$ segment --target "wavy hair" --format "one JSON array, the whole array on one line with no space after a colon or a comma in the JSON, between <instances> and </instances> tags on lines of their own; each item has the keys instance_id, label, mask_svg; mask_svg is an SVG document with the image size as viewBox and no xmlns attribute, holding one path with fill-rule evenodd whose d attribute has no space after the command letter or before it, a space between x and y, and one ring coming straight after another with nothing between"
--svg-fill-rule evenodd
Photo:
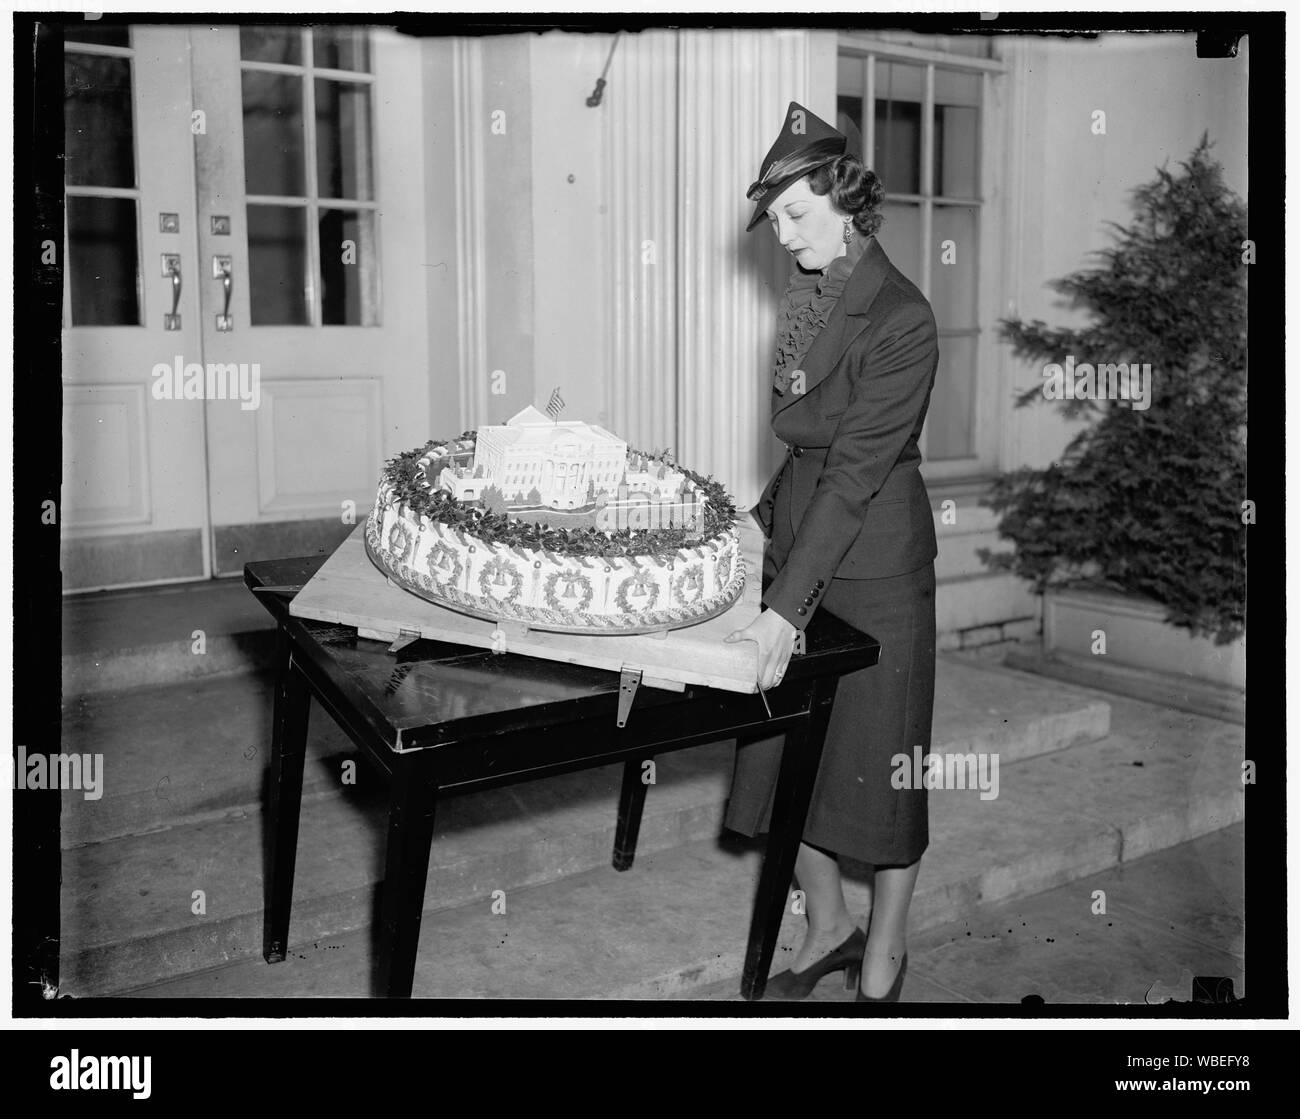
<instances>
[{"instance_id":1,"label":"wavy hair","mask_svg":"<svg viewBox=\"0 0 1300 1119\"><path fill-rule=\"evenodd\" d=\"M863 236L875 235L883 223L882 207L885 192L882 180L854 154L844 154L811 170L807 176L809 190L820 196L829 195L832 208L851 218L855 229Z\"/></svg>"}]
</instances>

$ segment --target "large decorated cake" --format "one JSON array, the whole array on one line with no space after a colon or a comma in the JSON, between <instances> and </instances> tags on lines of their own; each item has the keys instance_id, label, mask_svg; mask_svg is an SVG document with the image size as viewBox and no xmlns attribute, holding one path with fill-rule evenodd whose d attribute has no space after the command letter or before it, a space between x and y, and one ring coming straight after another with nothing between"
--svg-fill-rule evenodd
<instances>
[{"instance_id":1,"label":"large decorated cake","mask_svg":"<svg viewBox=\"0 0 1300 1119\"><path fill-rule=\"evenodd\" d=\"M423 598L464 613L556 631L619 634L658 631L690 625L723 612L741 596L745 576L734 504L721 485L677 465L669 455L632 451L624 441L595 424L554 420L529 406L508 421L396 456L385 465L365 532L368 555L390 579Z\"/></svg>"}]
</instances>

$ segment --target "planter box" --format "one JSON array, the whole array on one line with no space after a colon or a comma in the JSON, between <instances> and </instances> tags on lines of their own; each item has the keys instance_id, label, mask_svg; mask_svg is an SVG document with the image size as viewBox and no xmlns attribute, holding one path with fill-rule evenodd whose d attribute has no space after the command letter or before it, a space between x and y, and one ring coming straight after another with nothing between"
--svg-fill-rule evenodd
<instances>
[{"instance_id":1,"label":"planter box","mask_svg":"<svg viewBox=\"0 0 1300 1119\"><path fill-rule=\"evenodd\" d=\"M1226 645L1216 645L1210 637L1192 637L1187 630L1165 622L1165 608L1147 600L1105 591L1049 590L1043 600L1043 629L1044 651L1048 656L1063 654L1070 658L1166 675L1184 680L1189 678L1232 689L1244 689L1246 679L1245 635ZM1092 654L1093 630L1104 630L1106 637L1106 655Z\"/></svg>"}]
</instances>

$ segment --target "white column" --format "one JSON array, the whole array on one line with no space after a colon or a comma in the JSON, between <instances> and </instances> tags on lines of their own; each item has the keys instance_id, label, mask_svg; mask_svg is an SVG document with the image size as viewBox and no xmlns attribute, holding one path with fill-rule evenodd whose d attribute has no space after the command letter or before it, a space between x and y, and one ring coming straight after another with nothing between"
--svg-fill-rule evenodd
<instances>
[{"instance_id":1,"label":"white column","mask_svg":"<svg viewBox=\"0 0 1300 1119\"><path fill-rule=\"evenodd\" d=\"M814 103L811 34L803 31L690 31L680 32L678 80L678 254L678 452L683 463L722 482L744 508L752 505L771 473L774 439L770 432L770 393L776 306L792 268L790 260L766 228L744 232L753 204L744 197L781 125L788 102L795 99L819 114L825 110Z\"/></svg>"},{"instance_id":2,"label":"white column","mask_svg":"<svg viewBox=\"0 0 1300 1119\"><path fill-rule=\"evenodd\" d=\"M677 439L677 182L677 33L671 30L621 35L611 65L601 111L603 118L604 283L608 427L635 449L646 451L670 447L682 455Z\"/></svg>"},{"instance_id":3,"label":"white column","mask_svg":"<svg viewBox=\"0 0 1300 1119\"><path fill-rule=\"evenodd\" d=\"M488 418L487 320L484 249L485 243L483 131L486 127L482 95L483 65L481 40L456 38L453 43L453 106L456 172L457 325L458 329L460 429L448 436L476 427Z\"/></svg>"}]
</instances>

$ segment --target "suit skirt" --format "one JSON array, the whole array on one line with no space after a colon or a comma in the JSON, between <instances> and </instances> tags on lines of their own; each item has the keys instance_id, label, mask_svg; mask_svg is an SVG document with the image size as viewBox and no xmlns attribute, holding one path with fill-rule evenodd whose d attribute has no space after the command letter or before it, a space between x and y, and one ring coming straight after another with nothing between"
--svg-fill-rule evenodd
<instances>
[{"instance_id":1,"label":"suit skirt","mask_svg":"<svg viewBox=\"0 0 1300 1119\"><path fill-rule=\"evenodd\" d=\"M802 841L817 848L877 866L903 866L918 860L928 845L928 810L926 789L897 789L892 786L893 756L921 747L923 756L930 749L935 677L935 577L933 561L907 574L875 579L831 579L821 606L875 639L882 645L878 665L840 677ZM767 832L785 735L738 746L724 826L749 836ZM778 570L770 545L764 558L763 589Z\"/></svg>"}]
</instances>

